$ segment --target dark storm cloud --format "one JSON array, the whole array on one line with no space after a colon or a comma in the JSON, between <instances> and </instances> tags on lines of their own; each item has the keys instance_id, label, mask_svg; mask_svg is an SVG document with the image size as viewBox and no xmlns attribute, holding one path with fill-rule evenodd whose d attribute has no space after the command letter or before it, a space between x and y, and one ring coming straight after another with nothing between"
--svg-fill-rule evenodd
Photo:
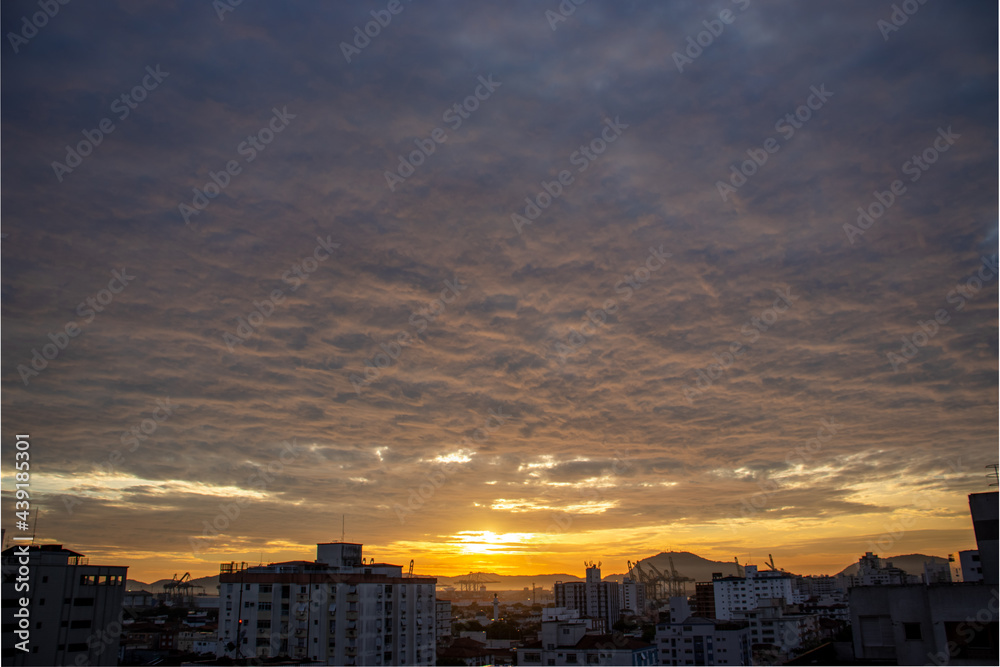
<instances>
[{"instance_id":1,"label":"dark storm cloud","mask_svg":"<svg viewBox=\"0 0 1000 667\"><path fill-rule=\"evenodd\" d=\"M549 511L583 502L580 487L595 486L607 507L580 520L589 527L647 526L670 515L689 525L726 521L769 478L782 484L763 511L769 518L854 517L892 510L896 501L857 495L861 484L905 482L962 495L978 486L927 481L961 456L966 476L996 457L996 276L969 286L984 257L996 253L996 36L979 3L928 3L886 41L875 24L892 10L873 3L602 3L590 0L553 31L538 3L412 3L347 63L340 49L376 5L243 4L220 21L210 6L66 5L26 46L2 59L4 164L3 395L7 432L30 432L45 449L52 528L64 542L179 553L230 495L253 491L252 472L275 463L287 441L298 448L227 545L251 550L269 536L312 543L312 527L290 529L283 513L301 502L324 524L345 513L364 518L370 541L404 540L409 531L449 533L490 520L522 532L542 531ZM402 530L394 512L435 466L448 466L448 479ZM736 19L680 73L672 55L727 7ZM907 189L854 244L843 229L898 178ZM781 147L724 201L716 185L773 136ZM52 168L105 117L116 126L61 182ZM897 372L886 359L942 308L951 317ZM135 279L88 322L78 309L124 267ZM392 190L385 179L438 127L448 137ZM36 376L19 372L70 321L82 330ZM933 144L941 127L960 136L913 182L902 165ZM510 219L558 179L564 169L573 177L520 233ZM149 66L170 73L121 119L112 104L142 82ZM823 86L831 95L788 138L775 126ZM176 408L132 450L122 438L168 398ZM214 175L226 183L187 226L178 205L192 206ZM841 427L797 468L791 462L825 421ZM628 126L592 160L579 157L610 123ZM248 136L260 137L276 114L288 123L249 161ZM35 6L25 2L5 7L5 35ZM705 379L735 342L743 352L716 377ZM475 98L481 77L500 83L485 99ZM786 310L772 310L781 291L793 296ZM60 496L82 499L72 516ZM491 509L502 498L521 511ZM140 511L157 518L130 526ZM670 255L653 270L653 251ZM241 168L223 179L228 160Z\"/></svg>"}]
</instances>

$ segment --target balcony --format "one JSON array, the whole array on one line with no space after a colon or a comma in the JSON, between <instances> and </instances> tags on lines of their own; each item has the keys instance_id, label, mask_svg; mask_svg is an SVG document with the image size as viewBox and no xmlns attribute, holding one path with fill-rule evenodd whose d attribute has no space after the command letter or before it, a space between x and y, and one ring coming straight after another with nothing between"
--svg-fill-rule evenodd
<instances>
[{"instance_id":1,"label":"balcony","mask_svg":"<svg viewBox=\"0 0 1000 667\"><path fill-rule=\"evenodd\" d=\"M355 620L355 622L358 618L358 612L356 611L348 611L347 610L346 615L347 620Z\"/></svg>"},{"instance_id":2,"label":"balcony","mask_svg":"<svg viewBox=\"0 0 1000 667\"><path fill-rule=\"evenodd\" d=\"M356 629L349 629L345 631L345 636L350 639L356 639L358 636L358 630Z\"/></svg>"},{"instance_id":3,"label":"balcony","mask_svg":"<svg viewBox=\"0 0 1000 667\"><path fill-rule=\"evenodd\" d=\"M356 593L348 593L346 596L346 601L349 602L353 602L355 603L359 601L359 595Z\"/></svg>"}]
</instances>

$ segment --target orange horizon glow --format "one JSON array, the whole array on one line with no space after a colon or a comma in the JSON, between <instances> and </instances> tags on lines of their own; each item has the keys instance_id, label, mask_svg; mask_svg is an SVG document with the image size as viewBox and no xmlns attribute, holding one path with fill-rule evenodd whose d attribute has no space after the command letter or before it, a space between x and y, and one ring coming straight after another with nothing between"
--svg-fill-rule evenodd
<instances>
[{"instance_id":1,"label":"orange horizon glow","mask_svg":"<svg viewBox=\"0 0 1000 667\"><path fill-rule=\"evenodd\" d=\"M677 527L663 530L663 534L674 534L669 545L655 537L635 538L645 530L611 529L561 534L478 531L461 531L435 540L378 542L362 540L365 557L402 566L405 573L411 558L415 561L414 575L452 577L474 572L488 572L500 575L519 576L568 575L583 578L585 560L602 561L602 575L627 573L627 560L637 561L664 552L689 552L711 561L730 563L738 557L741 565L756 564L763 568L771 553L779 568L801 575L835 574L870 550L885 558L913 553L945 558L962 550L977 548L970 523L962 527L967 537L954 536L954 518L907 523L894 513L888 520L878 516L858 525L858 531L844 536L842 526L811 522L810 537L820 542L808 553L791 541L804 533L797 522L785 519L783 529L760 530L759 524L733 527L721 535L716 527L714 539L704 536L705 530ZM189 572L193 579L216 575L220 564L235 561L253 564L315 559L315 545L288 541L269 541L257 552L215 550L197 557L189 553L114 552L93 547L64 545L89 557L92 564L129 565L128 579L148 583ZM910 525L901 535L880 529L895 525ZM768 535L767 544L753 538ZM787 546L777 544L777 537L785 538ZM719 546L722 540L731 546Z\"/></svg>"}]
</instances>

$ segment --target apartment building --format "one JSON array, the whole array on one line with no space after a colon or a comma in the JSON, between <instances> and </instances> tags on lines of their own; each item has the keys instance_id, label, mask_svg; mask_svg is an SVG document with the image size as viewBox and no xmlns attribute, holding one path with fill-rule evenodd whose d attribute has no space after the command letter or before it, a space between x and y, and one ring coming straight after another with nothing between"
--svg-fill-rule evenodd
<instances>
[{"instance_id":1,"label":"apartment building","mask_svg":"<svg viewBox=\"0 0 1000 667\"><path fill-rule=\"evenodd\" d=\"M318 544L316 561L293 561L254 567L232 563L222 565L220 576L220 601L219 640L226 656L233 658L262 658L282 655L340 665L435 665L436 578L403 576L402 566L364 561L361 544L337 542Z\"/></svg>"}]
</instances>

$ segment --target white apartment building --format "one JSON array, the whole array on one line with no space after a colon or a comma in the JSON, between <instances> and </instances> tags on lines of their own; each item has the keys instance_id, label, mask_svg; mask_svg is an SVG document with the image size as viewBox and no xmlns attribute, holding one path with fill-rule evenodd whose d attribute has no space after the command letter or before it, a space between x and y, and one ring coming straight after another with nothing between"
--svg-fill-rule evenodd
<instances>
[{"instance_id":1,"label":"white apartment building","mask_svg":"<svg viewBox=\"0 0 1000 667\"><path fill-rule=\"evenodd\" d=\"M751 665L751 632L748 624L695 617L687 617L675 622L657 624L656 639L660 664L665 665Z\"/></svg>"},{"instance_id":2,"label":"white apartment building","mask_svg":"<svg viewBox=\"0 0 1000 667\"><path fill-rule=\"evenodd\" d=\"M893 567L892 563L885 561L871 552L867 552L859 560L857 573L849 578L850 586L895 585L920 583L920 578L914 575L910 575L900 568Z\"/></svg>"},{"instance_id":3,"label":"white apartment building","mask_svg":"<svg viewBox=\"0 0 1000 667\"><path fill-rule=\"evenodd\" d=\"M640 615L644 613L646 604L645 597L645 585L629 577L625 577L621 585L622 597L622 611L636 615Z\"/></svg>"},{"instance_id":4,"label":"white apartment building","mask_svg":"<svg viewBox=\"0 0 1000 667\"><path fill-rule=\"evenodd\" d=\"M234 564L223 564L220 575L220 594L219 641L226 655L233 658L259 658L283 655L339 665L433 665L436 661L436 579L424 577L403 577L401 565L364 563L361 543L318 543L316 562L295 561L252 567Z\"/></svg>"},{"instance_id":5,"label":"white apartment building","mask_svg":"<svg viewBox=\"0 0 1000 667\"><path fill-rule=\"evenodd\" d=\"M780 571L767 571L759 572L756 566L748 564L745 568L745 577L723 577L712 579L716 616L720 620L732 620L736 612L742 612L756 609L761 600L774 599L778 598L783 599L785 604L795 604L803 601L794 576Z\"/></svg>"},{"instance_id":6,"label":"white apartment building","mask_svg":"<svg viewBox=\"0 0 1000 667\"><path fill-rule=\"evenodd\" d=\"M962 581L971 583L983 581L983 568L978 550L968 550L958 552L961 572Z\"/></svg>"}]
</instances>

